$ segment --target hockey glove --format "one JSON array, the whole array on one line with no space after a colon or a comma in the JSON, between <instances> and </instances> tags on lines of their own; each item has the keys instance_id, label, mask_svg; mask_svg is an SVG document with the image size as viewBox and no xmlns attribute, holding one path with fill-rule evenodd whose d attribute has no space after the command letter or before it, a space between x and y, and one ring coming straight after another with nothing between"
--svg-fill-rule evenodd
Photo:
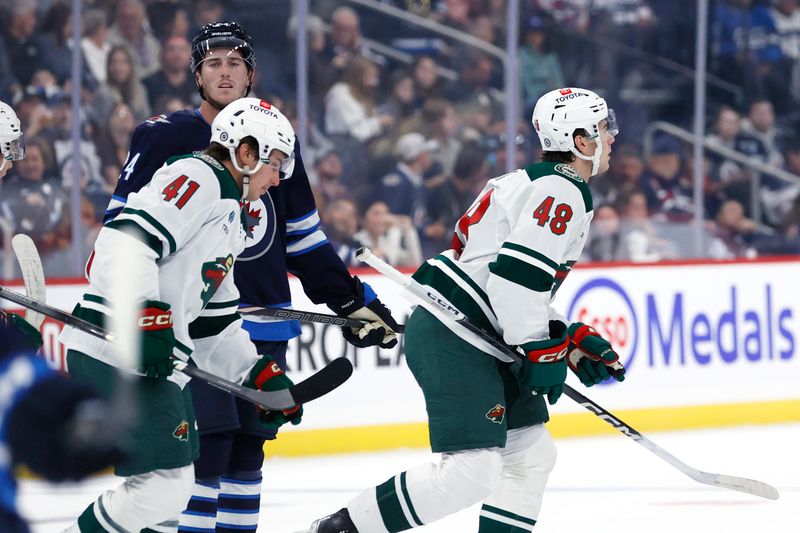
<instances>
[{"instance_id":1,"label":"hockey glove","mask_svg":"<svg viewBox=\"0 0 800 533\"><path fill-rule=\"evenodd\" d=\"M250 384L256 389L264 391L271 391L287 389L294 385L292 381L279 366L269 355L264 355L251 372ZM262 426L276 432L286 422L296 425L300 424L303 413L303 405L297 405L292 408L280 411L269 411L259 410L259 418Z\"/></svg>"},{"instance_id":2,"label":"hockey glove","mask_svg":"<svg viewBox=\"0 0 800 533\"><path fill-rule=\"evenodd\" d=\"M569 325L568 331L570 338L570 348L568 356L568 366L585 386L589 387L602 382L612 377L620 382L624 380L625 368L619 361L619 357L608 341L599 335L595 329L580 322Z\"/></svg>"},{"instance_id":3,"label":"hockey glove","mask_svg":"<svg viewBox=\"0 0 800 533\"><path fill-rule=\"evenodd\" d=\"M378 345L382 348L393 348L397 343L397 335L395 330L399 327L387 307L379 300L370 286L362 282L358 277L354 277L356 294L340 305L332 305L331 307L337 314L367 321L362 328L343 327L343 335L346 341L357 347L361 348Z\"/></svg>"},{"instance_id":4,"label":"hockey glove","mask_svg":"<svg viewBox=\"0 0 800 533\"><path fill-rule=\"evenodd\" d=\"M547 395L549 404L554 405L563 392L563 388L567 373L567 364L566 357L569 345L566 325L558 321L549 321L550 339L529 342L521 345L527 355L520 376L522 384L536 394Z\"/></svg>"},{"instance_id":5,"label":"hockey glove","mask_svg":"<svg viewBox=\"0 0 800 533\"><path fill-rule=\"evenodd\" d=\"M21 353L32 353L37 351L43 344L41 334L29 323L19 315L0 310L0 339L2 339L2 343L0 343L0 356Z\"/></svg>"},{"instance_id":6,"label":"hockey glove","mask_svg":"<svg viewBox=\"0 0 800 533\"><path fill-rule=\"evenodd\" d=\"M142 355L139 370L151 379L163 379L172 374L174 363L172 359L173 350L176 344L173 328L172 317L169 304L153 300L146 300L141 313L138 325L142 333L141 342L141 351Z\"/></svg>"}]
</instances>

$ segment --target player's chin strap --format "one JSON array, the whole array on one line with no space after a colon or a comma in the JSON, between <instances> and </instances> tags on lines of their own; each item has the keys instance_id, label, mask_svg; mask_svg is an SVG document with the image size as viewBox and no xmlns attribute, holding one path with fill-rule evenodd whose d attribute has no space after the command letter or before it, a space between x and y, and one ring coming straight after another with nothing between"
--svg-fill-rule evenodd
<instances>
[{"instance_id":1,"label":"player's chin strap","mask_svg":"<svg viewBox=\"0 0 800 533\"><path fill-rule=\"evenodd\" d=\"M6 166L7 162L7 161L0 153L0 171L1 173Z\"/></svg>"},{"instance_id":2,"label":"player's chin strap","mask_svg":"<svg viewBox=\"0 0 800 533\"><path fill-rule=\"evenodd\" d=\"M241 201L246 201L249 191L250 178L249 167L245 167L243 175L242 188L242 194Z\"/></svg>"},{"instance_id":3,"label":"player's chin strap","mask_svg":"<svg viewBox=\"0 0 800 533\"><path fill-rule=\"evenodd\" d=\"M587 156L582 154L574 147L570 148L571 152L577 157L583 160L590 161L592 162L592 168L590 176L594 176L598 173L600 165L600 160L603 151L602 142L600 142L600 134L594 140L596 145L596 149L593 156Z\"/></svg>"}]
</instances>

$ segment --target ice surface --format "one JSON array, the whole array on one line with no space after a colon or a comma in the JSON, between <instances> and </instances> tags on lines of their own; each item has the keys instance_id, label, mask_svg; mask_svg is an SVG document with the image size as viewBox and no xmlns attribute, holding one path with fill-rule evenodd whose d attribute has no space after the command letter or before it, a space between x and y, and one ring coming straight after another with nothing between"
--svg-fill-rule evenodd
<instances>
[{"instance_id":1,"label":"ice surface","mask_svg":"<svg viewBox=\"0 0 800 533\"><path fill-rule=\"evenodd\" d=\"M630 439L620 436L556 440L559 456L546 493L536 533L676 533L775 533L800 532L800 424L763 426L749 426L726 429L647 434L655 442L691 466L705 471L752 478L774 485L782 495L776 502L696 483ZM416 449L381 453L343 455L296 459L269 458L265 465L260 530L267 533L289 533L305 528L313 519L339 509L355 494L419 463L436 459L430 454ZM20 504L35 533L61 532L102 491L119 483L115 477L102 477L80 484L56 486L34 481L22 481ZM420 529L424 533L471 533L477 530L478 505Z\"/></svg>"}]
</instances>

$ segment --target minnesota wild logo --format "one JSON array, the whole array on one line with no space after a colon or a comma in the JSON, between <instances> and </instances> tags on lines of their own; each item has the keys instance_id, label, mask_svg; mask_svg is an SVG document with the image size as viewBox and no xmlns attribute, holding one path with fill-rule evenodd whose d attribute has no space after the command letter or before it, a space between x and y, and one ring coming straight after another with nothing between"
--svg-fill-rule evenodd
<instances>
[{"instance_id":1,"label":"minnesota wild logo","mask_svg":"<svg viewBox=\"0 0 800 533\"><path fill-rule=\"evenodd\" d=\"M204 285L204 289L201 295L202 302L204 307L215 293L225 277L230 271L234 263L234 257L230 254L226 257L219 257L212 261L204 263L201 268L201 274Z\"/></svg>"},{"instance_id":2,"label":"minnesota wild logo","mask_svg":"<svg viewBox=\"0 0 800 533\"><path fill-rule=\"evenodd\" d=\"M489 420L494 423L501 424L504 418L506 408L500 404L496 404L493 408L486 413L485 417Z\"/></svg>"},{"instance_id":3,"label":"minnesota wild logo","mask_svg":"<svg viewBox=\"0 0 800 533\"><path fill-rule=\"evenodd\" d=\"M189 425L187 421L183 420L175 429L172 434L173 437L180 441L188 441L189 431Z\"/></svg>"}]
</instances>

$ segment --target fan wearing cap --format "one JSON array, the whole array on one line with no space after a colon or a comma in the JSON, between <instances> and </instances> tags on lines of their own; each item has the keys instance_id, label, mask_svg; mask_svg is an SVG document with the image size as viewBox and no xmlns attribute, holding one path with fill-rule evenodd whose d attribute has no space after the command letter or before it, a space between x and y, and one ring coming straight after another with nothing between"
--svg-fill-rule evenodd
<instances>
[{"instance_id":1,"label":"fan wearing cap","mask_svg":"<svg viewBox=\"0 0 800 533\"><path fill-rule=\"evenodd\" d=\"M0 156L0 180L13 166L13 162L20 160L24 157L25 149L23 134L21 127L20 121L15 112L8 104L0 101Z\"/></svg>"},{"instance_id":2,"label":"fan wearing cap","mask_svg":"<svg viewBox=\"0 0 800 533\"><path fill-rule=\"evenodd\" d=\"M287 271L296 273L311 301L326 304L339 315L363 318L368 321L363 328L344 330L344 337L354 345L394 347L396 322L369 286L352 277L319 226L319 217L297 141L293 140L293 153L280 164L280 183L261 195L243 200L248 234L236 267L235 282L243 305L286 307L292 305ZM256 531L259 518L264 441L275 438L281 424L300 422L299 413L262 420L254 406L193 379L189 386L199 429L200 455L195 464L197 482L185 513L180 516L180 527L185 530ZM123 169L105 215L106 225L117 219L126 207L130 195L141 190L170 158L205 149L212 138L224 145L227 141L211 125L228 104L250 93L256 65L252 38L237 22L215 22L204 25L192 39L191 68L202 101L198 109L151 117L136 128ZM248 316L243 324L261 354L270 354L283 369L288 341L301 333L298 321L264 319Z\"/></svg>"},{"instance_id":3,"label":"fan wearing cap","mask_svg":"<svg viewBox=\"0 0 800 533\"><path fill-rule=\"evenodd\" d=\"M115 473L126 479L118 489L104 493L88 507L69 531L79 532L160 530L179 515L191 497L195 480L194 463L199 451L198 437L186 375L172 373L174 356L231 381L270 390L285 384L285 374L274 371L272 358L260 355L246 332L236 308L239 297L232 274L235 259L244 249L249 229L240 202L253 201L278 184L282 166L293 156L294 132L288 120L277 109L255 97L232 101L212 122L213 141L205 151L173 158L153 176L149 186L129 196L125 209L100 231L86 270L90 286L72 313L100 327L109 323L111 280L115 254L122 249L128 250L133 276L129 281L140 309L140 357L135 380L139 409L130 432L129 456L115 464ZM67 362L71 378L93 384L110 396L119 363L113 345L67 325L59 338L67 349ZM303 414L300 406L278 414L287 417Z\"/></svg>"},{"instance_id":4,"label":"fan wearing cap","mask_svg":"<svg viewBox=\"0 0 800 533\"><path fill-rule=\"evenodd\" d=\"M594 211L587 181L607 169L616 130L613 111L594 92L568 87L540 96L532 116L544 152L543 161L491 179L456 225L451 249L428 260L412 276L444 305L454 307L477 326L517 348L524 359L521 365L502 364L418 306L407 321L404 340L407 364L425 396L432 452L443 454L439 463L415 466L356 496L345 508L313 523L307 533L394 533L430 523L481 502L478 533L531 531L537 522L545 486L556 459L555 446L545 425L549 418L547 404L555 404L562 392L569 367L587 387L612 378L622 382L625 370L610 343L588 324L568 321L550 306L557 291L582 252Z\"/></svg>"}]
</instances>

